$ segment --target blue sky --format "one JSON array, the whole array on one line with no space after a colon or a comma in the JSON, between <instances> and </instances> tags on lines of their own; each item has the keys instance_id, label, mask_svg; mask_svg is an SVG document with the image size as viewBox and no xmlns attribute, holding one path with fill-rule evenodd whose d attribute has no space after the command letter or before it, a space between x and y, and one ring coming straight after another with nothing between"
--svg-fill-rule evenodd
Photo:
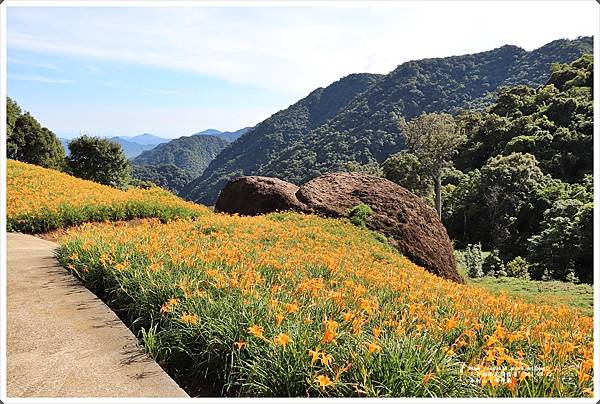
<instances>
[{"instance_id":1,"label":"blue sky","mask_svg":"<svg viewBox=\"0 0 600 404\"><path fill-rule=\"evenodd\" d=\"M300 99L319 86L325 86L345 75L356 72L386 73L407 60L477 52L491 49L509 43L531 50L555 39L591 35L598 31L598 8L594 1L522 2L410 2L404 1L343 6L181 7L7 7L8 94L46 126L61 136L83 132L99 135L134 135L147 132L166 137L180 137L208 128L231 130L253 125Z\"/></svg>"}]
</instances>

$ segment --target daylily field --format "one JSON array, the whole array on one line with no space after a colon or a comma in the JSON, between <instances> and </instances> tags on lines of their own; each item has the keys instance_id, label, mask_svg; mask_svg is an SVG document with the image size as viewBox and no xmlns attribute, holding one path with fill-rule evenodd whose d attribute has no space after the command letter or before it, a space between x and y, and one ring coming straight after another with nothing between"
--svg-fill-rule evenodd
<instances>
[{"instance_id":1,"label":"daylily field","mask_svg":"<svg viewBox=\"0 0 600 404\"><path fill-rule=\"evenodd\" d=\"M556 305L534 305L503 295L494 295L478 287L455 284L435 276L408 261L373 233L344 221L283 212L259 217L244 217L216 214L162 192L154 203L161 207L165 201L193 218L174 219L176 215L136 221L86 224L68 232L61 240L57 255L61 263L123 316L142 339L148 352L172 374L208 386L226 396L515 396L532 397L593 395L593 320L577 310ZM108 202L90 184L73 190L73 177L56 173L46 179L38 167L9 162L8 223L19 223L16 218L27 217L33 230L45 227L36 224L36 218L45 218L48 212L64 212L58 207L74 191L77 209L92 209ZM134 200L150 201L151 195L133 190L126 198L113 189L115 206Z\"/></svg>"},{"instance_id":2,"label":"daylily field","mask_svg":"<svg viewBox=\"0 0 600 404\"><path fill-rule=\"evenodd\" d=\"M7 223L8 231L20 231L30 233L42 232L75 225L90 221L119 220L128 220L147 217L157 217L165 220L176 217L194 217L209 210L205 207L183 201L161 188L143 189L135 189L124 191L90 181L83 180L57 171L13 160L7 160Z\"/></svg>"}]
</instances>

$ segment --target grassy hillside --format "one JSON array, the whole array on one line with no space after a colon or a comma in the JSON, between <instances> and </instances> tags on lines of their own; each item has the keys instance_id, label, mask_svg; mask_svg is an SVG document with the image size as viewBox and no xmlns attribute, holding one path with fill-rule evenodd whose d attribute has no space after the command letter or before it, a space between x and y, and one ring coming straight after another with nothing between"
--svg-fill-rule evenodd
<instances>
[{"instance_id":1,"label":"grassy hillside","mask_svg":"<svg viewBox=\"0 0 600 404\"><path fill-rule=\"evenodd\" d=\"M177 217L195 217L208 212L207 208L184 201L170 193L159 188L145 189L135 189L124 191L90 181L79 179L64 173L17 161L7 160L7 230L31 233L43 232L90 221L121 220L154 217L166 220Z\"/></svg>"},{"instance_id":2,"label":"grassy hillside","mask_svg":"<svg viewBox=\"0 0 600 404\"><path fill-rule=\"evenodd\" d=\"M580 309L585 315L593 317L594 300L593 285L582 283L578 284L554 280L550 281L543 281L528 279L509 277L497 277L486 276L479 278L470 278L465 267L459 264L458 268L461 275L469 284L485 289L494 294L505 293L512 298L517 298L532 304L555 305L563 305L569 307Z\"/></svg>"},{"instance_id":3,"label":"grassy hillside","mask_svg":"<svg viewBox=\"0 0 600 404\"><path fill-rule=\"evenodd\" d=\"M528 303L503 293L495 294L473 286L456 284L435 276L406 260L368 231L337 220L288 213L254 217L207 214L195 219L160 224L152 220L134 224L91 224L63 238L58 254L60 261L84 282L91 290L104 295L140 333L148 351L182 383L212 384L227 396L585 396L591 394L593 369L592 318L567 307Z\"/></svg>"},{"instance_id":4,"label":"grassy hillside","mask_svg":"<svg viewBox=\"0 0 600 404\"><path fill-rule=\"evenodd\" d=\"M340 169L350 162L365 164L376 162L380 163L388 156L402 149L405 144L395 120L399 116L409 119L424 112L444 111L454 113L464 108L482 108L495 100L495 92L500 86L519 84L538 86L545 83L549 76L551 62L567 63L592 50L592 37L554 41L530 53L515 46L506 46L478 54L428 59L406 62L387 75L369 78L369 87L358 91L345 93L350 97L335 108L327 108L329 104L313 102L316 92L258 125L215 159L202 176L188 185L181 193L186 198L208 204L214 204L219 191L230 177L253 174L272 176L299 183L323 173ZM337 86L337 91L344 87L346 78L329 87ZM324 117L319 120L306 119L320 114Z\"/></svg>"}]
</instances>

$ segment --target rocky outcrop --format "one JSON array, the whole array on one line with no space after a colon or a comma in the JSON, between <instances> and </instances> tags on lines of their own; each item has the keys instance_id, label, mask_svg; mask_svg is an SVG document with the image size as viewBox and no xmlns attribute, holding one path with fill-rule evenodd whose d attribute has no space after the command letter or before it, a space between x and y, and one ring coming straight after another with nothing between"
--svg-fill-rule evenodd
<instances>
[{"instance_id":1,"label":"rocky outcrop","mask_svg":"<svg viewBox=\"0 0 600 404\"><path fill-rule=\"evenodd\" d=\"M458 273L452 245L445 229L433 208L411 192L395 183L383 178L361 173L333 173L320 176L304 184L296 194L300 202L305 204L314 212L333 217L344 217L352 207L362 203L368 205L374 212L366 221L367 227L384 234L393 246L413 262L440 276L461 283L465 282Z\"/></svg>"},{"instance_id":2,"label":"rocky outcrop","mask_svg":"<svg viewBox=\"0 0 600 404\"><path fill-rule=\"evenodd\" d=\"M288 210L305 211L306 207L304 204L300 203L295 195L299 188L295 185L275 178L255 176L242 176L230 181L221 192L215 206L216 211L231 213L238 213L244 215L255 215L268 213L276 211L284 211Z\"/></svg>"},{"instance_id":3,"label":"rocky outcrop","mask_svg":"<svg viewBox=\"0 0 600 404\"><path fill-rule=\"evenodd\" d=\"M367 227L385 235L393 246L413 262L442 277L460 283L465 283L458 273L451 242L443 225L434 210L421 199L406 189L386 179L362 173L333 173L320 176L299 187L274 178L264 177L241 177L229 182L221 193L215 207L218 211L251 215L266 213L278 210L289 210L319 214L330 217L346 217L351 208L361 203L369 206L373 211L366 222Z\"/></svg>"}]
</instances>

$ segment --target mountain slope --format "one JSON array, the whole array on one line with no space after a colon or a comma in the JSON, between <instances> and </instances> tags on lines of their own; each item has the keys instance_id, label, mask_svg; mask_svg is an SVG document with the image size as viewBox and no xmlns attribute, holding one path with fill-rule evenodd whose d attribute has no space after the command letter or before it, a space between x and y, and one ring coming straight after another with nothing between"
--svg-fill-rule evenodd
<instances>
[{"instance_id":1,"label":"mountain slope","mask_svg":"<svg viewBox=\"0 0 600 404\"><path fill-rule=\"evenodd\" d=\"M195 178L194 176L185 170L172 164L152 165L138 165L132 164L132 177L145 181L150 181L157 185L174 193L178 193L184 186Z\"/></svg>"},{"instance_id":2,"label":"mountain slope","mask_svg":"<svg viewBox=\"0 0 600 404\"><path fill-rule=\"evenodd\" d=\"M256 174L273 176L298 183L323 173L343 168L349 161L364 164L381 161L404 147L403 138L396 124L396 117L401 116L409 119L424 112L446 111L453 114L466 107L484 107L494 101L496 90L503 85L518 84L542 85L548 78L551 62L567 63L592 50L592 37L583 37L572 40L557 40L531 52L508 45L489 51L468 55L428 59L406 62L387 75L373 81L367 91L357 91L335 108L323 102L315 102L314 98L322 89L316 90L304 99L259 124L214 160L202 176L185 187L181 195L189 199L208 204L214 203L219 191L229 178L241 175ZM307 104L311 106L311 117L322 117L307 124L306 120L296 119L306 112Z\"/></svg>"},{"instance_id":3,"label":"mountain slope","mask_svg":"<svg viewBox=\"0 0 600 404\"><path fill-rule=\"evenodd\" d=\"M132 160L133 165L158 166L171 164L184 170L194 177L201 175L208 165L229 143L227 141L215 136L197 135L193 135L172 140L167 143L159 145L153 149L144 152L140 155Z\"/></svg>"},{"instance_id":4,"label":"mountain slope","mask_svg":"<svg viewBox=\"0 0 600 404\"><path fill-rule=\"evenodd\" d=\"M313 91L306 97L284 110L278 112L256 126L238 139L222 152L208 167L209 174L201 177L192 182L181 191L181 195L192 200L202 200L213 203L223 185L231 178L236 176L260 171L260 167L268 163L280 149L307 135L310 131L336 115L346 107L356 96L383 76L372 74L352 74L337 81L326 88L320 88Z\"/></svg>"}]
</instances>

